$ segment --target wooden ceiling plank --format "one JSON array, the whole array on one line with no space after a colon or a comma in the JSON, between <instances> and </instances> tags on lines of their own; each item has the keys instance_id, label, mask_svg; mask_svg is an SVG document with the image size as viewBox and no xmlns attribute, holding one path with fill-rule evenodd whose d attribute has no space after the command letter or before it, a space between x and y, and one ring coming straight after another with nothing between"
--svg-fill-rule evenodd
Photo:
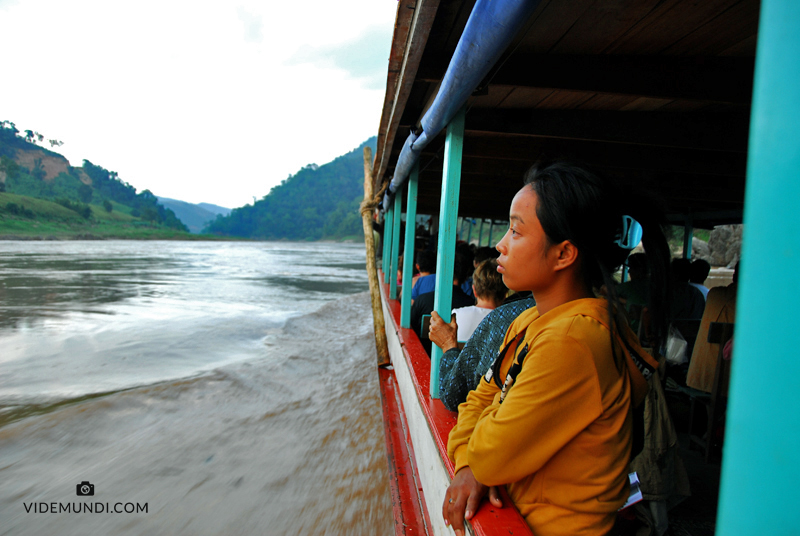
<instances>
[{"instance_id":1,"label":"wooden ceiling plank","mask_svg":"<svg viewBox=\"0 0 800 536\"><path fill-rule=\"evenodd\" d=\"M536 19L529 29L519 46L519 50L531 53L548 53L581 17L594 4L596 0L575 0L573 1L551 1L535 14Z\"/></svg>"},{"instance_id":2,"label":"wooden ceiling plank","mask_svg":"<svg viewBox=\"0 0 800 536\"><path fill-rule=\"evenodd\" d=\"M593 54L601 52L607 48L653 11L661 4L661 0L623 0L615 2L601 1L596 2L587 10L581 16L550 51L556 54Z\"/></svg>"},{"instance_id":3,"label":"wooden ceiling plank","mask_svg":"<svg viewBox=\"0 0 800 536\"><path fill-rule=\"evenodd\" d=\"M693 0L672 0L664 2L630 29L627 33L607 48L604 52L625 55L629 54L646 55L661 54L680 40L708 23L739 0L704 0L700 2ZM753 57L755 48L749 55ZM699 54L694 51L693 55Z\"/></svg>"},{"instance_id":4,"label":"wooden ceiling plank","mask_svg":"<svg viewBox=\"0 0 800 536\"><path fill-rule=\"evenodd\" d=\"M508 97L513 93L514 88L509 87L494 86L487 88L487 94L473 97L469 100L468 105L469 108L475 108L492 109L501 107Z\"/></svg>"},{"instance_id":5,"label":"wooden ceiling plank","mask_svg":"<svg viewBox=\"0 0 800 536\"><path fill-rule=\"evenodd\" d=\"M675 101L669 99L665 99L641 97L630 103L622 107L619 111L653 111L658 110Z\"/></svg>"},{"instance_id":6,"label":"wooden ceiling plank","mask_svg":"<svg viewBox=\"0 0 800 536\"><path fill-rule=\"evenodd\" d=\"M551 93L548 97L537 104L535 108L542 109L574 109L579 107L594 96L592 93L580 91L558 90Z\"/></svg>"},{"instance_id":7,"label":"wooden ceiling plank","mask_svg":"<svg viewBox=\"0 0 800 536\"><path fill-rule=\"evenodd\" d=\"M591 98L578 107L579 110L618 110L634 101L638 97L634 96L613 94L601 93L595 93Z\"/></svg>"},{"instance_id":8,"label":"wooden ceiling plank","mask_svg":"<svg viewBox=\"0 0 800 536\"><path fill-rule=\"evenodd\" d=\"M621 168L671 172L688 172L700 175L745 176L746 158L745 154L666 147L634 146L605 142L512 136L488 135L489 136L471 134L464 138L464 163L473 158L506 159L532 162L542 159L547 160L561 159L586 162L590 165L603 166L617 166ZM423 151L424 155L435 156L435 153Z\"/></svg>"},{"instance_id":9,"label":"wooden ceiling plank","mask_svg":"<svg viewBox=\"0 0 800 536\"><path fill-rule=\"evenodd\" d=\"M484 110L472 109L467 116L466 129L469 133L476 132L525 135L529 136L598 141L638 145L692 148L697 149L746 153L749 131L749 116L748 112L732 113L674 113L623 112L583 110Z\"/></svg>"},{"instance_id":10,"label":"wooden ceiling plank","mask_svg":"<svg viewBox=\"0 0 800 536\"><path fill-rule=\"evenodd\" d=\"M531 88L520 87L512 88L508 86L503 86L503 89L513 89L508 94L501 104L502 109L513 109L534 107L549 97L554 91L553 89ZM474 104L478 107L482 97L472 97L468 102L468 107Z\"/></svg>"},{"instance_id":11,"label":"wooden ceiling plank","mask_svg":"<svg viewBox=\"0 0 800 536\"><path fill-rule=\"evenodd\" d=\"M724 57L664 57L567 55L567 56L514 54L491 80L491 85L548 88L672 99L690 99L749 104L752 93L752 81L754 66L754 58ZM432 75L421 73L429 79Z\"/></svg>"},{"instance_id":12,"label":"wooden ceiling plank","mask_svg":"<svg viewBox=\"0 0 800 536\"><path fill-rule=\"evenodd\" d=\"M757 35L760 4L757 0L744 0L735 4L730 8L687 35L665 50L665 54L686 55L717 55L741 42L745 38Z\"/></svg>"}]
</instances>

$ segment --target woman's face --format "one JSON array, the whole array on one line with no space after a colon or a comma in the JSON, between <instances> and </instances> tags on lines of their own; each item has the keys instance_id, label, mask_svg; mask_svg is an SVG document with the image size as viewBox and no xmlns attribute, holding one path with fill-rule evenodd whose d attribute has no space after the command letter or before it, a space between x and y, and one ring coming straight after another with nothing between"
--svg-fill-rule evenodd
<instances>
[{"instance_id":1,"label":"woman's face","mask_svg":"<svg viewBox=\"0 0 800 536\"><path fill-rule=\"evenodd\" d=\"M549 254L551 247L536 214L538 199L536 194L530 186L525 186L515 196L511 204L509 229L496 248L501 254L498 260L498 272L502 274L505 285L510 289L517 291L536 291L545 288L552 280L553 271Z\"/></svg>"}]
</instances>

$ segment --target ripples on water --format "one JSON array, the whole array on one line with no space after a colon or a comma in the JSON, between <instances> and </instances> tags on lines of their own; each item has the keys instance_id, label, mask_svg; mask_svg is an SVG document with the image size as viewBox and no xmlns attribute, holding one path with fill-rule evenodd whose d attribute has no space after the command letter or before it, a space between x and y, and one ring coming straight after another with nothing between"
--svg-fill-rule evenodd
<instances>
[{"instance_id":1,"label":"ripples on water","mask_svg":"<svg viewBox=\"0 0 800 536\"><path fill-rule=\"evenodd\" d=\"M368 295L364 291L363 248L329 244L214 244L107 242L100 243L0 244L0 426L0 534L391 534L392 522ZM74 486L85 479L96 485L92 501L148 503L147 514L25 513L25 503L78 502Z\"/></svg>"}]
</instances>

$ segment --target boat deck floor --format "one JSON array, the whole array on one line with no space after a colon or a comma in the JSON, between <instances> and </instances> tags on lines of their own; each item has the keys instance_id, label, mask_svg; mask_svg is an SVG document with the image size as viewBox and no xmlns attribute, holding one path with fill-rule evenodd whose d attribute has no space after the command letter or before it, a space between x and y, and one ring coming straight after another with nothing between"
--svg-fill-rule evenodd
<instances>
[{"instance_id":1,"label":"boat deck floor","mask_svg":"<svg viewBox=\"0 0 800 536\"><path fill-rule=\"evenodd\" d=\"M689 449L689 436L687 432L679 433L680 455L688 474L691 490L691 495L669 511L669 528L666 534L670 536L713 536L715 533L716 515L719 491L721 465L719 459L712 459L709 463L705 462L703 453L695 449Z\"/></svg>"},{"instance_id":2,"label":"boat deck floor","mask_svg":"<svg viewBox=\"0 0 800 536\"><path fill-rule=\"evenodd\" d=\"M667 398L670 411L678 435L679 453L688 477L691 495L672 507L668 512L669 527L664 536L713 536L715 532L717 508L720 484L721 462L719 455L712 455L708 463L705 460L705 453L696 447L690 449L690 439L685 402L668 394ZM651 534L649 528L643 522L636 520L627 525L620 532L622 536L647 536ZM701 432L695 426L695 434Z\"/></svg>"}]
</instances>

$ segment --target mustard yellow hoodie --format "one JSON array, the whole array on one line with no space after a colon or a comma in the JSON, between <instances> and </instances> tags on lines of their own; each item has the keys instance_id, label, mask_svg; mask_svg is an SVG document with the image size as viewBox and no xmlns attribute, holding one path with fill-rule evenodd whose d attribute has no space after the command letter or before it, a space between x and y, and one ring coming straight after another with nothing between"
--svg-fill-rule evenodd
<instances>
[{"instance_id":1,"label":"mustard yellow hoodie","mask_svg":"<svg viewBox=\"0 0 800 536\"><path fill-rule=\"evenodd\" d=\"M528 349L522 368L502 403L500 390L492 379L485 377L458 410L459 418L449 437L448 453L457 470L469 465L479 482L489 486L507 484L509 495L537 536L564 535L605 535L613 526L616 513L628 496L627 471L631 447L632 398L638 405L646 394L647 384L622 344L617 345L618 367L612 353L608 323L607 301L600 299L581 299L564 304L540 316L536 308L526 311L511 324L504 343L509 344L525 329L524 339L507 353L500 369L500 385L504 381L511 366L526 344ZM641 349L635 336L625 327L630 346L654 368L658 363Z\"/></svg>"}]
</instances>

